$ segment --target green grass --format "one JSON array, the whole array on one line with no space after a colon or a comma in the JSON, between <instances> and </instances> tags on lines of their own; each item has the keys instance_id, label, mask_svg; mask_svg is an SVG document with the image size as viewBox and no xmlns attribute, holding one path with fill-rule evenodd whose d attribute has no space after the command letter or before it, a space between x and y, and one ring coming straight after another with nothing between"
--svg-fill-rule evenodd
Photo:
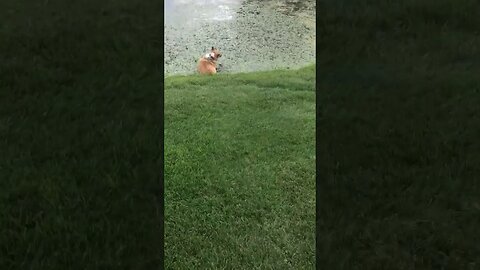
<instances>
[{"instance_id":1,"label":"green grass","mask_svg":"<svg viewBox=\"0 0 480 270\"><path fill-rule=\"evenodd\" d=\"M327 10L318 17L319 71L318 77L318 160L320 168L317 253L319 266L323 269L478 269L480 265L480 232L480 139L480 38L478 30L480 25L480 6L477 0L430 0L424 1L404 0L400 1L328 1L318 2L320 10Z\"/></svg>"},{"instance_id":2,"label":"green grass","mask_svg":"<svg viewBox=\"0 0 480 270\"><path fill-rule=\"evenodd\" d=\"M160 70L162 59L160 30L163 24L160 1L98 1L88 0L68 2L57 0L42 1L6 0L0 2L0 261L0 269L156 269L161 263L160 190L161 127L162 101L160 89L163 78Z\"/></svg>"},{"instance_id":3,"label":"green grass","mask_svg":"<svg viewBox=\"0 0 480 270\"><path fill-rule=\"evenodd\" d=\"M317 263L324 269L478 269L480 255L480 184L480 117L480 38L478 33L480 6L476 0L327 1L320 1L318 23L318 128L319 181ZM0 253L0 269L155 269L160 265L161 241L159 186L162 106L160 90L162 57L160 1L46 1L0 1ZM173 269L227 267L294 269L313 268L313 97L313 68L300 71L278 71L258 74L220 75L213 78L177 77L167 78L166 107L166 265Z\"/></svg>"},{"instance_id":4,"label":"green grass","mask_svg":"<svg viewBox=\"0 0 480 270\"><path fill-rule=\"evenodd\" d=\"M263 72L240 74L219 74L213 77L179 76L167 78L165 84L165 261L167 269L310 269L314 268L315 200L315 67L311 66L300 70Z\"/></svg>"}]
</instances>

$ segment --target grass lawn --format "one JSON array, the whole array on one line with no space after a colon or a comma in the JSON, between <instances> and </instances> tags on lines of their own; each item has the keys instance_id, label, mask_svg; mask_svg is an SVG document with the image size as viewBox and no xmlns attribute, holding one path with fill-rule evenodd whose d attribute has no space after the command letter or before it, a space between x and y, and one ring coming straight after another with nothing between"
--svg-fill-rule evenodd
<instances>
[{"instance_id":1,"label":"grass lawn","mask_svg":"<svg viewBox=\"0 0 480 270\"><path fill-rule=\"evenodd\" d=\"M165 261L167 269L313 269L315 261L314 245L315 223L315 67L311 66L300 70L234 74L219 74L214 77L184 76L167 77L165 83Z\"/></svg>"},{"instance_id":2,"label":"grass lawn","mask_svg":"<svg viewBox=\"0 0 480 270\"><path fill-rule=\"evenodd\" d=\"M91 0L75 1L50 0L46 1L0 0L0 235L0 269L157 269L161 263L160 192L161 127L162 101L160 86L164 78L160 70L163 52L160 30L163 24L160 1L95 1Z\"/></svg>"},{"instance_id":3,"label":"grass lawn","mask_svg":"<svg viewBox=\"0 0 480 270\"><path fill-rule=\"evenodd\" d=\"M319 181L317 261L321 269L478 269L480 265L480 83L480 6L476 0L440 0L362 1L320 0L317 33L319 69L317 103ZM162 82L161 1L119 0L48 1L0 0L0 269L157 269L161 262L160 191L159 182L161 147ZM170 269L243 269L312 269L314 262L314 211L315 117L314 66L302 70L200 77L172 77L166 79L165 110L166 266Z\"/></svg>"},{"instance_id":4,"label":"grass lawn","mask_svg":"<svg viewBox=\"0 0 480 270\"><path fill-rule=\"evenodd\" d=\"M446 0L358 1L332 1L318 2L320 10L327 10L318 19L318 52L318 125L319 199L318 264L324 269L480 269L480 34L480 6L478 1L465 0L453 1Z\"/></svg>"}]
</instances>

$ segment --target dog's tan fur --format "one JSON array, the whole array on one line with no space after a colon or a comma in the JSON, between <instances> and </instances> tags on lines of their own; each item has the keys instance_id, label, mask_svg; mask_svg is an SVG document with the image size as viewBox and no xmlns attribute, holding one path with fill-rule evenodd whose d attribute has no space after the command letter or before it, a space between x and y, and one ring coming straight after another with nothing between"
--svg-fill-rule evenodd
<instances>
[{"instance_id":1,"label":"dog's tan fur","mask_svg":"<svg viewBox=\"0 0 480 270\"><path fill-rule=\"evenodd\" d=\"M197 70L200 74L204 74L211 75L216 74L217 70L217 64L218 58L222 56L222 55L217 48L212 47L211 50L210 55L212 56L210 59L203 56L198 60Z\"/></svg>"}]
</instances>

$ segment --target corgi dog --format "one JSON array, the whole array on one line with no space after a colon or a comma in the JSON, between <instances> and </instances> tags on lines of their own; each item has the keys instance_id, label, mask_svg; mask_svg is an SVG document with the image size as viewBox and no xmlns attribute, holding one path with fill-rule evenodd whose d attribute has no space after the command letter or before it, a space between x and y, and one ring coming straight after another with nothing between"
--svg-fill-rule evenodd
<instances>
[{"instance_id":1,"label":"corgi dog","mask_svg":"<svg viewBox=\"0 0 480 270\"><path fill-rule=\"evenodd\" d=\"M201 57L198 61L197 68L198 73L202 74L211 75L216 74L217 70L217 63L218 59L222 56L221 52L217 49L213 47L212 47L210 52Z\"/></svg>"}]
</instances>

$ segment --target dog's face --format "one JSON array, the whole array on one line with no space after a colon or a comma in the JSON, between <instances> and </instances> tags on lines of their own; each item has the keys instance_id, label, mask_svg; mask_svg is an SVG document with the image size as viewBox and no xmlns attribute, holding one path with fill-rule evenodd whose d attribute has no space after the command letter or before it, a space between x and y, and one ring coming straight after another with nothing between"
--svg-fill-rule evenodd
<instances>
[{"instance_id":1,"label":"dog's face","mask_svg":"<svg viewBox=\"0 0 480 270\"><path fill-rule=\"evenodd\" d=\"M212 58L216 60L222 56L222 53L217 49L213 47L211 49L211 53L210 53L212 57Z\"/></svg>"}]
</instances>

